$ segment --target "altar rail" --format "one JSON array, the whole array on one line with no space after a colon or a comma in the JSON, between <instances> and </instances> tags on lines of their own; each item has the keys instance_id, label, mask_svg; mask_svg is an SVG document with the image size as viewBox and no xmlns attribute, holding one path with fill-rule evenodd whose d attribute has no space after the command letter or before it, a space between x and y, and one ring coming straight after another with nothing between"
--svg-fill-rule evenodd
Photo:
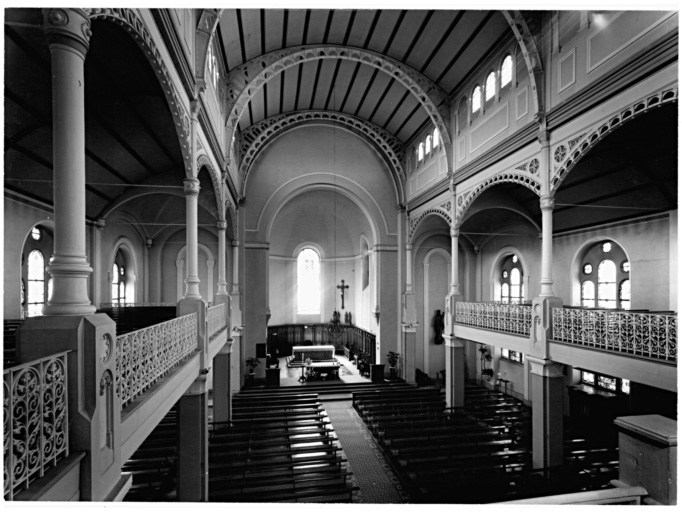
<instances>
[{"instance_id":1,"label":"altar rail","mask_svg":"<svg viewBox=\"0 0 682 512\"><path fill-rule=\"evenodd\" d=\"M370 364L374 364L376 357L376 335L354 325L348 326L339 337L334 338L327 332L325 324L289 324L285 325L269 326L267 335L268 349L272 355L279 354L280 357L291 355L293 346L304 345L307 340L314 345L334 345L335 349L340 352L346 345L351 346L355 343L364 352L370 354Z\"/></svg>"},{"instance_id":2,"label":"altar rail","mask_svg":"<svg viewBox=\"0 0 682 512\"><path fill-rule=\"evenodd\" d=\"M99 307L102 309L118 308L157 307L173 307L177 306L177 302L161 302L133 303L110 303L102 302Z\"/></svg>"},{"instance_id":3,"label":"altar rail","mask_svg":"<svg viewBox=\"0 0 682 512\"><path fill-rule=\"evenodd\" d=\"M219 304L208 308L207 312L208 332L208 339L210 339L224 329L227 328L227 317L226 304Z\"/></svg>"},{"instance_id":4,"label":"altar rail","mask_svg":"<svg viewBox=\"0 0 682 512\"><path fill-rule=\"evenodd\" d=\"M553 340L587 347L622 353L642 358L676 363L677 357L677 315L672 313L636 312L570 308L552 308Z\"/></svg>"},{"instance_id":5,"label":"altar rail","mask_svg":"<svg viewBox=\"0 0 682 512\"><path fill-rule=\"evenodd\" d=\"M187 315L116 337L116 389L121 401L121 409L146 390L195 351L198 347L197 326L197 313Z\"/></svg>"},{"instance_id":6,"label":"altar rail","mask_svg":"<svg viewBox=\"0 0 682 512\"><path fill-rule=\"evenodd\" d=\"M6 500L12 500L15 494L29 487L30 482L43 476L47 470L69 454L68 418L67 351L56 354L11 368L4 371L4 415L3 419L4 435L4 496Z\"/></svg>"},{"instance_id":7,"label":"altar rail","mask_svg":"<svg viewBox=\"0 0 682 512\"><path fill-rule=\"evenodd\" d=\"M464 325L524 336L529 336L532 322L531 317L531 305L517 305L497 303L484 303L456 302L456 323Z\"/></svg>"}]
</instances>

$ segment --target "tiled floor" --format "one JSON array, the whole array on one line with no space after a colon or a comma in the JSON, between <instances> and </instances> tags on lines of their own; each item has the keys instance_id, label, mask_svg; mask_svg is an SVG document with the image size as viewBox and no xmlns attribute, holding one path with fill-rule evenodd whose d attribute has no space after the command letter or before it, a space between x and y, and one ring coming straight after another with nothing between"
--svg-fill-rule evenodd
<instances>
[{"instance_id":1,"label":"tiled floor","mask_svg":"<svg viewBox=\"0 0 682 512\"><path fill-rule=\"evenodd\" d=\"M399 481L386 461L360 418L352 407L350 401L341 401L325 402L322 396L323 405L334 428L354 476L354 482L361 490L354 495L354 502L373 504L388 503L399 504L408 502L408 495L402 489Z\"/></svg>"}]
</instances>

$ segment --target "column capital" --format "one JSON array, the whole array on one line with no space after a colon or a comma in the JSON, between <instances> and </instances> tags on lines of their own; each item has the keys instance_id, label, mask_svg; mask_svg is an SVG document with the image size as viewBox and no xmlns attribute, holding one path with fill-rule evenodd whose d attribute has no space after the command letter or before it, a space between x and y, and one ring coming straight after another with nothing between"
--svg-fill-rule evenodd
<instances>
[{"instance_id":1,"label":"column capital","mask_svg":"<svg viewBox=\"0 0 682 512\"><path fill-rule=\"evenodd\" d=\"M196 178L187 178L183 180L184 190L185 195L191 195L198 196L200 189L200 181Z\"/></svg>"},{"instance_id":2,"label":"column capital","mask_svg":"<svg viewBox=\"0 0 682 512\"><path fill-rule=\"evenodd\" d=\"M146 244L147 249L151 249L151 248L153 244L153 239L149 237L147 237L145 241L145 246Z\"/></svg>"},{"instance_id":3,"label":"column capital","mask_svg":"<svg viewBox=\"0 0 682 512\"><path fill-rule=\"evenodd\" d=\"M104 218L101 217L96 219L96 228L101 231L105 228L105 226L106 222Z\"/></svg>"},{"instance_id":4,"label":"column capital","mask_svg":"<svg viewBox=\"0 0 682 512\"><path fill-rule=\"evenodd\" d=\"M457 228L451 227L450 229L450 233L451 237L458 237L459 235L459 229Z\"/></svg>"},{"instance_id":5,"label":"column capital","mask_svg":"<svg viewBox=\"0 0 682 512\"><path fill-rule=\"evenodd\" d=\"M540 204L541 210L553 210L555 202L555 198L552 196L542 196L540 199Z\"/></svg>"},{"instance_id":6,"label":"column capital","mask_svg":"<svg viewBox=\"0 0 682 512\"><path fill-rule=\"evenodd\" d=\"M227 226L227 222L224 220L220 220L216 222L216 226L218 230L223 231L225 231Z\"/></svg>"},{"instance_id":7,"label":"column capital","mask_svg":"<svg viewBox=\"0 0 682 512\"><path fill-rule=\"evenodd\" d=\"M232 242L232 246L235 247L239 247L240 243L239 240L233 240Z\"/></svg>"},{"instance_id":8,"label":"column capital","mask_svg":"<svg viewBox=\"0 0 682 512\"><path fill-rule=\"evenodd\" d=\"M408 243L405 245L405 249L408 251L411 251L412 249L412 243Z\"/></svg>"},{"instance_id":9,"label":"column capital","mask_svg":"<svg viewBox=\"0 0 682 512\"><path fill-rule=\"evenodd\" d=\"M541 359L526 355L525 358L530 364L530 373L536 375L547 378L563 378L565 364L557 363L549 359Z\"/></svg>"},{"instance_id":10,"label":"column capital","mask_svg":"<svg viewBox=\"0 0 682 512\"><path fill-rule=\"evenodd\" d=\"M91 23L88 15L83 9L71 8L43 8L43 30L46 35L49 45L60 45L68 47L77 51L84 59L89 47L89 41L92 34L91 27Z\"/></svg>"}]
</instances>

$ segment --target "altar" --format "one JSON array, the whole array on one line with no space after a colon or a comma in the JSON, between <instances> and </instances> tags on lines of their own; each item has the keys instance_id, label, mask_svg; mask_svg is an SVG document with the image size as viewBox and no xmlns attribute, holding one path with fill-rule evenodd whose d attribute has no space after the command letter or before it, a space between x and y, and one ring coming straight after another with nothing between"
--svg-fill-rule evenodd
<instances>
[{"instance_id":1,"label":"altar","mask_svg":"<svg viewBox=\"0 0 682 512\"><path fill-rule=\"evenodd\" d=\"M334 361L335 347L332 345L317 345L315 346L296 346L292 347L292 353L293 355L292 362L300 364L304 363L306 359L310 358L312 362L327 361Z\"/></svg>"}]
</instances>

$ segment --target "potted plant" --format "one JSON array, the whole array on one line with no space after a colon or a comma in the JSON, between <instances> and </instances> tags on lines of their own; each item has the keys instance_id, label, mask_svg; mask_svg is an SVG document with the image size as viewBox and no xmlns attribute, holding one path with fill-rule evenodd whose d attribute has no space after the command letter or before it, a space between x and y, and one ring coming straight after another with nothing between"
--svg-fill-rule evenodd
<instances>
[{"instance_id":1,"label":"potted plant","mask_svg":"<svg viewBox=\"0 0 682 512\"><path fill-rule=\"evenodd\" d=\"M493 368L486 368L486 362L492 361L492 356L488 347L483 345L478 349L481 355L481 375L487 379L485 380L489 380L493 375Z\"/></svg>"},{"instance_id":2,"label":"potted plant","mask_svg":"<svg viewBox=\"0 0 682 512\"><path fill-rule=\"evenodd\" d=\"M389 351L387 354L387 359L389 363L390 377L395 379L397 372L397 366L400 356L398 352Z\"/></svg>"},{"instance_id":3,"label":"potted plant","mask_svg":"<svg viewBox=\"0 0 682 512\"><path fill-rule=\"evenodd\" d=\"M248 368L249 366L248 382L253 383L254 377L255 369L260 363L260 362L257 358L253 357L250 357L246 359L245 363Z\"/></svg>"}]
</instances>

